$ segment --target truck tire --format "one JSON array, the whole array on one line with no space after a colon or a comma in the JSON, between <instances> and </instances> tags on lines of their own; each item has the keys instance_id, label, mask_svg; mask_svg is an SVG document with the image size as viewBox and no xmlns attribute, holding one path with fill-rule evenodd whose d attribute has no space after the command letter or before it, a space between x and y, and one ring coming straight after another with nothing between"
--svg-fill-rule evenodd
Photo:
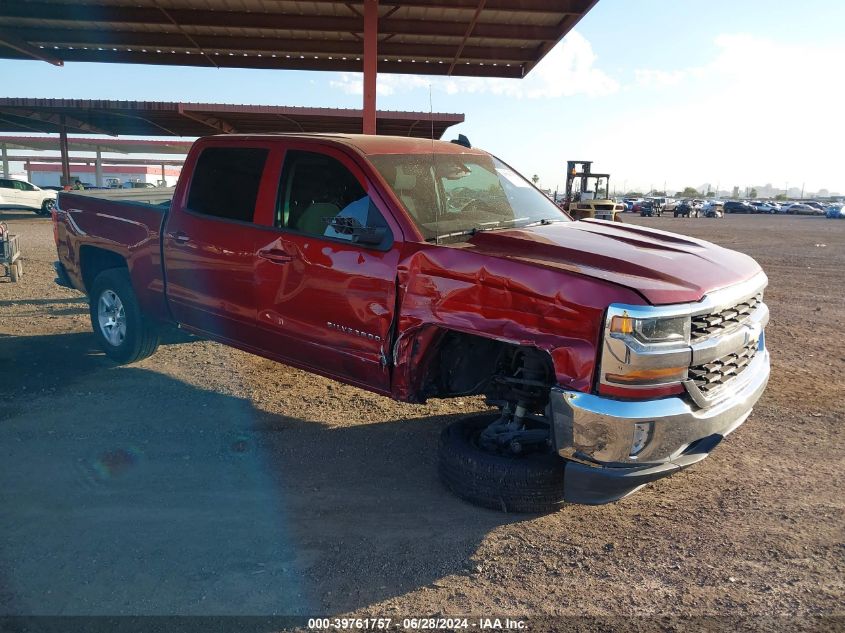
<instances>
[{"instance_id":1,"label":"truck tire","mask_svg":"<svg viewBox=\"0 0 845 633\"><path fill-rule=\"evenodd\" d=\"M51 216L52 209L55 204L55 200L51 199L48 199L43 201L41 205L40 210L37 214L44 216Z\"/></svg>"},{"instance_id":2,"label":"truck tire","mask_svg":"<svg viewBox=\"0 0 845 633\"><path fill-rule=\"evenodd\" d=\"M13 283L17 283L22 275L22 266L17 261L9 265L9 273L10 281Z\"/></svg>"},{"instance_id":3,"label":"truck tire","mask_svg":"<svg viewBox=\"0 0 845 633\"><path fill-rule=\"evenodd\" d=\"M485 451L477 446L476 440L482 430L494 420L499 413L474 415L457 421L444 428L440 438L438 465L440 479L447 488L463 499L477 505L505 512L522 513L543 513L555 511L563 505L565 461L554 453L532 453L517 457L497 454Z\"/></svg>"},{"instance_id":4,"label":"truck tire","mask_svg":"<svg viewBox=\"0 0 845 633\"><path fill-rule=\"evenodd\" d=\"M128 271L122 268L105 269L97 275L91 287L89 295L89 311L93 330L100 346L109 358L121 364L133 363L148 357L154 353L159 343L159 333L155 325L143 316L132 287Z\"/></svg>"}]
</instances>

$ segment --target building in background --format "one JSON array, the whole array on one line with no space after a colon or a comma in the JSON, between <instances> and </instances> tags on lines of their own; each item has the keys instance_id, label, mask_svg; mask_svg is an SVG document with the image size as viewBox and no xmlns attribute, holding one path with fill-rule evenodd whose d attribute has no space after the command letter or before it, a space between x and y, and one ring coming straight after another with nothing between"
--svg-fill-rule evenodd
<instances>
[{"instance_id":1,"label":"building in background","mask_svg":"<svg viewBox=\"0 0 845 633\"><path fill-rule=\"evenodd\" d=\"M149 183L156 186L174 186L178 179L181 168L177 166L168 166L163 169L159 166L136 166L106 165L102 167L104 186L113 186L116 182L122 185L127 182L138 183ZM60 186L61 171L61 164L37 163L27 163L26 167L28 180L38 186ZM93 186L96 180L96 169L94 165L78 164L71 164L71 182L77 179Z\"/></svg>"}]
</instances>

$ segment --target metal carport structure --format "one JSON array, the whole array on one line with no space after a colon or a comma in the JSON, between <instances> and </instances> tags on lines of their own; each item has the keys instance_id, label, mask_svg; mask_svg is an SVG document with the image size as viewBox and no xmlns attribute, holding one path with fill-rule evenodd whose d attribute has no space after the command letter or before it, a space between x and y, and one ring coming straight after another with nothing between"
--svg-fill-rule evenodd
<instances>
[{"instance_id":1,"label":"metal carport structure","mask_svg":"<svg viewBox=\"0 0 845 633\"><path fill-rule=\"evenodd\" d=\"M128 154L134 153L186 155L193 142L172 139L160 140L83 137L68 137L68 152L78 151L95 153L95 157L68 156L68 163L81 162L95 164L97 184L102 185L102 167L107 164L146 165L181 165L184 160L162 159L102 158L102 152ZM37 136L0 136L0 165L4 179L10 176L9 162L22 162L26 164L39 161L44 162L62 161L62 157L14 154L9 154L9 150L18 150L54 151L60 150L53 137ZM28 180L33 180L27 168ZM0 121L0 129L4 125Z\"/></svg>"},{"instance_id":2,"label":"metal carport structure","mask_svg":"<svg viewBox=\"0 0 845 633\"><path fill-rule=\"evenodd\" d=\"M67 133L101 134L109 136L126 135L195 137L219 133L337 132L358 133L362 129L362 110L255 105L49 99L0 98L0 132L29 133L60 133L59 149L63 158L63 176L69 178L69 143L79 144L79 140L69 141ZM379 113L377 131L381 134L440 138L448 127L464 121L464 114L385 111ZM96 141L95 150L98 154L111 146L129 147L128 143L135 143L151 152L157 147L164 149L164 141L144 141L102 139ZM1 142L4 173L8 172L7 148L12 142ZM34 150L33 143L23 144Z\"/></svg>"},{"instance_id":3,"label":"metal carport structure","mask_svg":"<svg viewBox=\"0 0 845 633\"><path fill-rule=\"evenodd\" d=\"M5 0L0 7L0 58L41 60L58 65L73 61L192 66L344 71L364 71L363 133L376 133L376 78L377 72L523 78L592 7L598 0L231 0L93 0L80 3L69 0Z\"/></svg>"}]
</instances>

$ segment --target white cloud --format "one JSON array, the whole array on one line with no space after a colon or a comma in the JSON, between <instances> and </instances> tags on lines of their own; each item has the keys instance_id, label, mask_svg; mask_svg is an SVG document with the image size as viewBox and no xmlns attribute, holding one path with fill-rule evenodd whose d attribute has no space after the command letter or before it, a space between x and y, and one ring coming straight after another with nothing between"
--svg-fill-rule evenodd
<instances>
[{"instance_id":1,"label":"white cloud","mask_svg":"<svg viewBox=\"0 0 845 633\"><path fill-rule=\"evenodd\" d=\"M845 192L841 155L845 140L845 126L840 125L842 104L845 100L845 87L837 80L839 60L845 59L845 44L805 45L746 34L721 34L714 38L716 54L704 64L674 70L642 69L635 71L632 91L642 88L650 91L646 104L632 98L630 112L609 124L596 139L615 149L609 167L621 181L625 179L641 188L667 180L670 188L719 182L723 189L770 182L780 187L805 183L809 191L822 187ZM632 160L624 148L637 147L636 160Z\"/></svg>"},{"instance_id":2,"label":"white cloud","mask_svg":"<svg viewBox=\"0 0 845 633\"><path fill-rule=\"evenodd\" d=\"M685 81L705 81L712 86L711 81L718 81L721 87L727 82L739 81L743 86L777 86L788 87L793 82L807 83L818 82L822 85L830 83L832 88L836 82L830 82L830 74L836 61L842 58L845 47L794 45L789 42L777 41L744 33L734 34L725 33L716 36L713 41L718 51L716 56L706 64L673 70L655 69L635 69L635 81L637 85L649 87L659 86L668 87L675 86Z\"/></svg>"},{"instance_id":3,"label":"white cloud","mask_svg":"<svg viewBox=\"0 0 845 633\"><path fill-rule=\"evenodd\" d=\"M449 77L391 74L382 74L378 76L377 95L384 96L426 88L452 95L459 94L489 94L520 99L540 99L583 94L596 97L611 94L619 90L619 83L596 66L596 56L589 42L577 32L572 32L540 61L536 67L523 79L482 78L478 77ZM360 73L342 73L339 78L330 82L331 86L348 94L363 95L362 77Z\"/></svg>"},{"instance_id":4,"label":"white cloud","mask_svg":"<svg viewBox=\"0 0 845 633\"><path fill-rule=\"evenodd\" d=\"M635 72L635 80L638 85L646 87L655 87L653 86L665 87L677 85L687 77L689 73L682 70L668 71L649 69L637 69Z\"/></svg>"}]
</instances>

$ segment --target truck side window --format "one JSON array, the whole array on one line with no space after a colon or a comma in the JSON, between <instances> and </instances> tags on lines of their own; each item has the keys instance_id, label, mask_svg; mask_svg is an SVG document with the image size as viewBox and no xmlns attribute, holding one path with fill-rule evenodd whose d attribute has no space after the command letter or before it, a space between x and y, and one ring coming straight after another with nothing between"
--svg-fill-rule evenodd
<instances>
[{"instance_id":1,"label":"truck side window","mask_svg":"<svg viewBox=\"0 0 845 633\"><path fill-rule=\"evenodd\" d=\"M351 241L356 241L356 230L366 228L382 231L384 238L379 244L368 243L378 248L388 247L392 242L392 236L386 222L360 183L350 171L334 158L319 153L291 150L286 153L275 220L276 227L293 230L311 235Z\"/></svg>"},{"instance_id":2,"label":"truck side window","mask_svg":"<svg viewBox=\"0 0 845 633\"><path fill-rule=\"evenodd\" d=\"M235 147L210 147L203 150L196 164L191 182L187 205L190 211L221 218L252 223L261 179L268 153L267 149Z\"/></svg>"}]
</instances>

